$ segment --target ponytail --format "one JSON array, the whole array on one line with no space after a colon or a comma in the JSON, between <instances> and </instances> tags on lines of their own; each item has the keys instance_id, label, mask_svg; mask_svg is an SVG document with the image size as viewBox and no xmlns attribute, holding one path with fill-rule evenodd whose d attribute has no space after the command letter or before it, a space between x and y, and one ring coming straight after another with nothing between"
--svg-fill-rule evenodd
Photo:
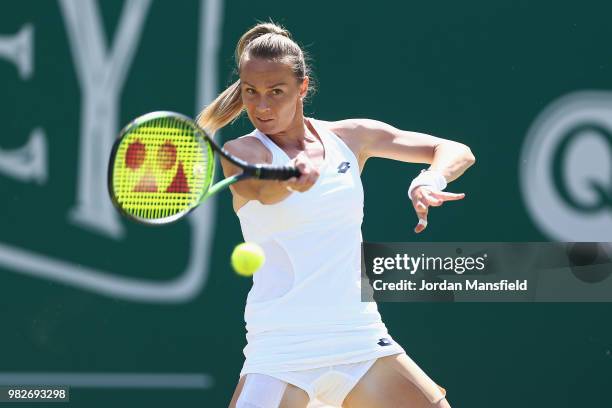
<instances>
[{"instance_id":1,"label":"ponytail","mask_svg":"<svg viewBox=\"0 0 612 408\"><path fill-rule=\"evenodd\" d=\"M241 114L243 107L241 96L240 80L237 80L224 91L198 115L197 122L199 126L211 134L215 133L219 129L223 127L237 118Z\"/></svg>"}]
</instances>

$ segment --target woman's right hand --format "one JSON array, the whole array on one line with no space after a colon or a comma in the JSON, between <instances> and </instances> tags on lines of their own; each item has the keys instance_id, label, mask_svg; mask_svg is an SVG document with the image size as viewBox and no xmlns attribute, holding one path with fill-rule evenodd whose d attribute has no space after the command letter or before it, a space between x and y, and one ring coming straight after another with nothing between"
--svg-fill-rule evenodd
<instances>
[{"instance_id":1,"label":"woman's right hand","mask_svg":"<svg viewBox=\"0 0 612 408\"><path fill-rule=\"evenodd\" d=\"M299 178L294 177L288 180L282 182L286 189L293 192L304 192L310 189L316 182L320 174L318 169L314 167L314 165L305 153L299 153L290 163L299 170L301 174Z\"/></svg>"}]
</instances>

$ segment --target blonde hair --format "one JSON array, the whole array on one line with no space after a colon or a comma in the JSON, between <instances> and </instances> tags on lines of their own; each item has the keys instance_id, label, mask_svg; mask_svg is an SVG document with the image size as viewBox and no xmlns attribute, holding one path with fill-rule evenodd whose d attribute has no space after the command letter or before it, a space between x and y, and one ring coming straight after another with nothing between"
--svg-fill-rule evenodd
<instances>
[{"instance_id":1,"label":"blonde hair","mask_svg":"<svg viewBox=\"0 0 612 408\"><path fill-rule=\"evenodd\" d=\"M237 70L239 74L241 65L246 57L261 58L286 63L291 66L297 80L301 82L309 73L304 54L299 45L294 42L287 30L272 22L257 24L242 35L236 46L235 57ZM212 134L219 129L238 118L243 110L240 81L238 78L198 115L198 124Z\"/></svg>"}]
</instances>

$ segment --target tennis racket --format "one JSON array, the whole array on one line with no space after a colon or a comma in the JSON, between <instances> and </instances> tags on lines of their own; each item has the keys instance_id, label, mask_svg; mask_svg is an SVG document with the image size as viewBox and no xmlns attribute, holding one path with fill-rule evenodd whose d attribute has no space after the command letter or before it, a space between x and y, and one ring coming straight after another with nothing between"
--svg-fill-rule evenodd
<instances>
[{"instance_id":1,"label":"tennis racket","mask_svg":"<svg viewBox=\"0 0 612 408\"><path fill-rule=\"evenodd\" d=\"M173 112L161 111L146 114L135 119L123 129L113 147L109 161L108 178L109 193L114 204L122 214L131 219L144 224L157 225L175 222L187 214L205 200L234 183L248 178L275 180L284 180L300 176L299 170L290 166L281 167L262 164L250 164L230 154L214 142L210 136L189 117ZM215 152L244 171L211 185L214 179Z\"/></svg>"}]
</instances>

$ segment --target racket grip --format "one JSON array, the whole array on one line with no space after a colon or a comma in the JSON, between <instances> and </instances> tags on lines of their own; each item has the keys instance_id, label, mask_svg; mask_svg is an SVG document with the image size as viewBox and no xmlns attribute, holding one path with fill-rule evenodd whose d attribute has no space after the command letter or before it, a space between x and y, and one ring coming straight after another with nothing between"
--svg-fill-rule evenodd
<instances>
[{"instance_id":1,"label":"racket grip","mask_svg":"<svg viewBox=\"0 0 612 408\"><path fill-rule=\"evenodd\" d=\"M301 173L296 167L292 166L256 166L256 177L260 179L273 180L287 180L294 177L300 177Z\"/></svg>"}]
</instances>

